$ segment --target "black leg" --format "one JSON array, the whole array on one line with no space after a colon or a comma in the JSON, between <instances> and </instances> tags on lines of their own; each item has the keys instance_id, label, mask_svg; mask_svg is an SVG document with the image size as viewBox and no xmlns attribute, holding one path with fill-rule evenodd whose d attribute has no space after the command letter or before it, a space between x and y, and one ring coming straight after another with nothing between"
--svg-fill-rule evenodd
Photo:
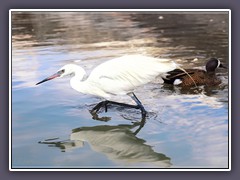
<instances>
[{"instance_id":1,"label":"black leg","mask_svg":"<svg viewBox=\"0 0 240 180\"><path fill-rule=\"evenodd\" d=\"M100 109L101 107L105 106L105 110L107 113L107 104L106 106L107 102L108 101L103 101L99 103L90 111L93 112L97 113Z\"/></svg>"},{"instance_id":2,"label":"black leg","mask_svg":"<svg viewBox=\"0 0 240 180\"><path fill-rule=\"evenodd\" d=\"M101 109L99 108L103 107L105 108L105 112L107 112L107 105L110 103L114 104L116 102L105 100L107 101L103 101L97 104L91 111L92 112L98 113L97 112Z\"/></svg>"},{"instance_id":3,"label":"black leg","mask_svg":"<svg viewBox=\"0 0 240 180\"><path fill-rule=\"evenodd\" d=\"M136 105L132 105L123 103L115 102L116 101L111 101L105 100L107 101L103 101L97 104L91 111L96 113L101 109L99 108L103 107L105 108L105 112L107 112L107 106L108 104L112 104L122 106L133 108L137 109L141 108L137 105L136 107Z\"/></svg>"},{"instance_id":4,"label":"black leg","mask_svg":"<svg viewBox=\"0 0 240 180\"><path fill-rule=\"evenodd\" d=\"M137 105L133 105L122 103L117 102L113 101L107 101L109 100L103 101L101 102L96 105L91 111L92 113L96 113L101 109L99 108L103 107L105 108L105 112L107 112L107 106L108 104L112 104L122 106L131 108L140 109L142 114L142 118L145 119L146 117L147 112L146 111L139 99L138 99L134 93L128 93L129 96L135 101Z\"/></svg>"},{"instance_id":5,"label":"black leg","mask_svg":"<svg viewBox=\"0 0 240 180\"><path fill-rule=\"evenodd\" d=\"M139 109L139 106L129 104L121 103L113 101L107 101L107 105L108 103L111 104L127 107L132 108Z\"/></svg>"},{"instance_id":6,"label":"black leg","mask_svg":"<svg viewBox=\"0 0 240 180\"><path fill-rule=\"evenodd\" d=\"M137 106L141 109L142 117L144 119L145 119L147 112L140 101L133 92L127 94L136 102Z\"/></svg>"}]
</instances>

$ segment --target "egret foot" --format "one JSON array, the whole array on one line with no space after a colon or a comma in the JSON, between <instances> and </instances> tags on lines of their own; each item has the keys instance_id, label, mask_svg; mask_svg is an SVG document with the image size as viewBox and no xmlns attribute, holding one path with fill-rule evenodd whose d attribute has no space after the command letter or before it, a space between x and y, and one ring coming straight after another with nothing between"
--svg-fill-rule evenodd
<instances>
[{"instance_id":1,"label":"egret foot","mask_svg":"<svg viewBox=\"0 0 240 180\"><path fill-rule=\"evenodd\" d=\"M107 112L108 104L111 104L125 107L139 109L141 110L142 118L145 119L146 117L147 111L146 111L141 103L136 104L138 105L133 105L129 104L121 103L113 101L105 100L107 101L103 101L97 104L90 112L93 113L98 113L98 111L102 108L100 107L104 107L105 108L105 112Z\"/></svg>"},{"instance_id":2,"label":"egret foot","mask_svg":"<svg viewBox=\"0 0 240 180\"><path fill-rule=\"evenodd\" d=\"M101 107L105 106L103 107L105 107L105 112L107 112L107 107L108 101L103 101L99 103L90 111L96 113L101 109Z\"/></svg>"}]
</instances>

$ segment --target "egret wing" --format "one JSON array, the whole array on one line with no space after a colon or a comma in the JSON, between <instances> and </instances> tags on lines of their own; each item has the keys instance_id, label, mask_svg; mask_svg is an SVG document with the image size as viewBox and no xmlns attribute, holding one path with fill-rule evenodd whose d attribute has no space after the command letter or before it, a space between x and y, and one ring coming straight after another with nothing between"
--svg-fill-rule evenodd
<instances>
[{"instance_id":1,"label":"egret wing","mask_svg":"<svg viewBox=\"0 0 240 180\"><path fill-rule=\"evenodd\" d=\"M101 64L95 68L89 76L88 81L95 82L96 86L101 86L101 88L107 92L119 94L120 93L124 94L132 90L138 86L142 85L149 82L153 80L158 76L164 76L166 72L170 71L176 68L178 66L174 62L168 59L163 59L155 58L139 55L129 55L111 60Z\"/></svg>"}]
</instances>

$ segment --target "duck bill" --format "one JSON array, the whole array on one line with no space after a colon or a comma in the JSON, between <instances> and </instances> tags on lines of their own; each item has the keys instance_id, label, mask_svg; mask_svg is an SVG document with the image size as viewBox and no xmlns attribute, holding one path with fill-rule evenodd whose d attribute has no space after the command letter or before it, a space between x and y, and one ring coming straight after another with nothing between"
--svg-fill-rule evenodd
<instances>
[{"instance_id":1,"label":"duck bill","mask_svg":"<svg viewBox=\"0 0 240 180\"><path fill-rule=\"evenodd\" d=\"M227 67L222 64L219 65L220 68L224 68L227 69Z\"/></svg>"},{"instance_id":2,"label":"duck bill","mask_svg":"<svg viewBox=\"0 0 240 180\"><path fill-rule=\"evenodd\" d=\"M56 73L44 79L36 84L37 85L38 85L42 83L56 78L61 76L61 73L59 72Z\"/></svg>"}]
</instances>

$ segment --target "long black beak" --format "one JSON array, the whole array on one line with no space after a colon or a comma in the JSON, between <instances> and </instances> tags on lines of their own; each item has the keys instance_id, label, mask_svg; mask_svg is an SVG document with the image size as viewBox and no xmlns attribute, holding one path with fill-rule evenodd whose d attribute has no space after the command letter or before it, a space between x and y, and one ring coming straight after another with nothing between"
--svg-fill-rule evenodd
<instances>
[{"instance_id":1,"label":"long black beak","mask_svg":"<svg viewBox=\"0 0 240 180\"><path fill-rule=\"evenodd\" d=\"M62 75L64 71L58 71L58 72L44 79L36 84L37 85L41 84L42 83L53 79L61 76L61 73Z\"/></svg>"},{"instance_id":2,"label":"long black beak","mask_svg":"<svg viewBox=\"0 0 240 180\"><path fill-rule=\"evenodd\" d=\"M224 68L227 69L227 67L222 64L219 65L220 68Z\"/></svg>"}]
</instances>

